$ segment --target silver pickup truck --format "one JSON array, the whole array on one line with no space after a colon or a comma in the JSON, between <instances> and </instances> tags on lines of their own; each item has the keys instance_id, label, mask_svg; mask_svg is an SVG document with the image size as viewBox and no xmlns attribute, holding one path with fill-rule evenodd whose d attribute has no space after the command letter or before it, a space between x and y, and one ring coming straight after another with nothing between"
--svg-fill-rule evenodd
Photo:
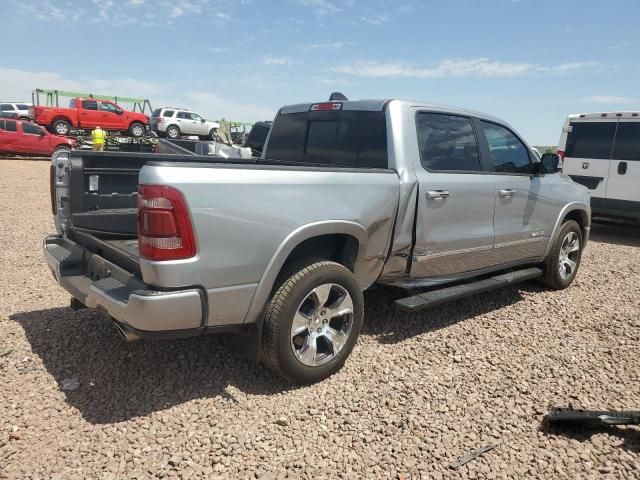
<instances>
[{"instance_id":1,"label":"silver pickup truck","mask_svg":"<svg viewBox=\"0 0 640 480\"><path fill-rule=\"evenodd\" d=\"M57 281L72 295L72 308L96 307L107 313L125 338L176 337L231 330L253 332L259 357L267 366L294 383L318 382L340 369L353 348L363 324L363 291L375 284L392 285L408 292L395 303L402 311L414 311L536 277L552 289L564 289L574 280L591 227L588 190L557 171L557 157L540 159L509 125L489 115L424 103L398 100L327 102L283 107L275 118L261 158L227 160L209 156L75 152L54 156L51 168L52 205L58 233L44 241L44 256Z\"/></svg>"}]
</instances>

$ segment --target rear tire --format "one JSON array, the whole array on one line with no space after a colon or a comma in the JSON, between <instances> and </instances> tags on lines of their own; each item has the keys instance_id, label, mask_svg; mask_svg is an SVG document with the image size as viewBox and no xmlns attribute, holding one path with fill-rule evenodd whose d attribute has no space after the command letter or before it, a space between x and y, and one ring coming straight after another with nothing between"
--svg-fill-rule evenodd
<instances>
[{"instance_id":1,"label":"rear tire","mask_svg":"<svg viewBox=\"0 0 640 480\"><path fill-rule=\"evenodd\" d=\"M579 269L583 247L582 232L578 223L573 220L568 220L562 226L544 263L545 274L540 281L548 287L555 290L561 290L567 288L573 281Z\"/></svg>"},{"instance_id":2,"label":"rear tire","mask_svg":"<svg viewBox=\"0 0 640 480\"><path fill-rule=\"evenodd\" d=\"M310 260L300 265L291 273L282 278L282 283L273 295L267 307L264 320L262 336L262 360L275 373L296 384L309 384L325 379L340 370L354 347L361 329L363 320L364 302L362 291L354 274L344 266L330 261Z\"/></svg>"},{"instance_id":3,"label":"rear tire","mask_svg":"<svg viewBox=\"0 0 640 480\"><path fill-rule=\"evenodd\" d=\"M176 139L180 137L180 131L178 127L174 125L170 125L166 130L166 136L171 139Z\"/></svg>"},{"instance_id":4,"label":"rear tire","mask_svg":"<svg viewBox=\"0 0 640 480\"><path fill-rule=\"evenodd\" d=\"M71 126L69 122L65 120L56 120L52 125L52 132L58 135L69 135L71 128Z\"/></svg>"},{"instance_id":5,"label":"rear tire","mask_svg":"<svg viewBox=\"0 0 640 480\"><path fill-rule=\"evenodd\" d=\"M134 137L140 137L144 136L145 130L146 130L144 125L143 124L138 122L133 122L135 123L132 123L129 129L129 133Z\"/></svg>"}]
</instances>

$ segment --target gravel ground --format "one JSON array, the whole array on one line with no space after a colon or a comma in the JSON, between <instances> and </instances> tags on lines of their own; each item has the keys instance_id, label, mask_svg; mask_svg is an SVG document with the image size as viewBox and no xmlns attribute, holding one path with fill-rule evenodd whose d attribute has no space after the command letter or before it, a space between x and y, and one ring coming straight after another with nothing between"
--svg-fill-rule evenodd
<instances>
[{"instance_id":1,"label":"gravel ground","mask_svg":"<svg viewBox=\"0 0 640 480\"><path fill-rule=\"evenodd\" d=\"M640 478L640 436L639 429L616 427L605 430L558 430L542 426L542 419L548 404L611 409L640 409L640 317L640 229L597 224L576 283L564 292L545 291L531 283L420 314L397 316L391 306L392 292L381 290L368 292L364 331L345 369L325 382L305 388L291 388L263 367L243 359L231 349L227 335L172 341L123 343L102 313L89 310L74 312L68 308L68 295L54 282L39 252L43 237L54 230L49 209L47 162L1 161L0 266L0 478L145 478L149 477L268 478L510 478ZM492 443L497 447L455 471L448 465L470 451Z\"/></svg>"}]
</instances>

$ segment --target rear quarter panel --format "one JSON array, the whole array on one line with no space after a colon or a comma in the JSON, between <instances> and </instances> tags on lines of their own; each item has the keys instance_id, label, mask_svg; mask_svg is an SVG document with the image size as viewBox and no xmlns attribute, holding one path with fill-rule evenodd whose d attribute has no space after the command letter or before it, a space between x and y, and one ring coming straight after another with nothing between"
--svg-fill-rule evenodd
<instances>
[{"instance_id":1,"label":"rear quarter panel","mask_svg":"<svg viewBox=\"0 0 640 480\"><path fill-rule=\"evenodd\" d=\"M187 260L166 262L140 261L144 282L160 287L201 286L208 290L252 284L259 292L269 290L287 255L302 241L312 236L335 233L351 234L359 240L360 245L355 272L364 290L379 277L390 245L392 228L398 204L399 182L396 173L391 171L358 171L341 169L289 168L253 165L238 167L220 165L183 167L146 165L140 173L140 183L170 185L180 190L186 198L195 232L198 252L196 257Z\"/></svg>"}]
</instances>

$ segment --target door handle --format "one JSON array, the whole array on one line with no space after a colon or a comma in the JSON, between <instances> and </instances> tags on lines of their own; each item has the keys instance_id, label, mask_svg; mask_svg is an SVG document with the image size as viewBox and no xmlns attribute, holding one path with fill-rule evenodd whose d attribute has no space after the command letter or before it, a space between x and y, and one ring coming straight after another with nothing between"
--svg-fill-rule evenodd
<instances>
[{"instance_id":1,"label":"door handle","mask_svg":"<svg viewBox=\"0 0 640 480\"><path fill-rule=\"evenodd\" d=\"M499 196L505 198L510 198L514 196L515 192L514 190L510 189L502 189L500 190L499 191Z\"/></svg>"},{"instance_id":2,"label":"door handle","mask_svg":"<svg viewBox=\"0 0 640 480\"><path fill-rule=\"evenodd\" d=\"M627 163L626 161L622 161L618 163L618 167L617 170L618 174L623 175L627 173Z\"/></svg>"},{"instance_id":3,"label":"door handle","mask_svg":"<svg viewBox=\"0 0 640 480\"><path fill-rule=\"evenodd\" d=\"M426 198L429 199L444 199L450 196L450 192L449 191L441 190L430 190L426 192Z\"/></svg>"}]
</instances>

